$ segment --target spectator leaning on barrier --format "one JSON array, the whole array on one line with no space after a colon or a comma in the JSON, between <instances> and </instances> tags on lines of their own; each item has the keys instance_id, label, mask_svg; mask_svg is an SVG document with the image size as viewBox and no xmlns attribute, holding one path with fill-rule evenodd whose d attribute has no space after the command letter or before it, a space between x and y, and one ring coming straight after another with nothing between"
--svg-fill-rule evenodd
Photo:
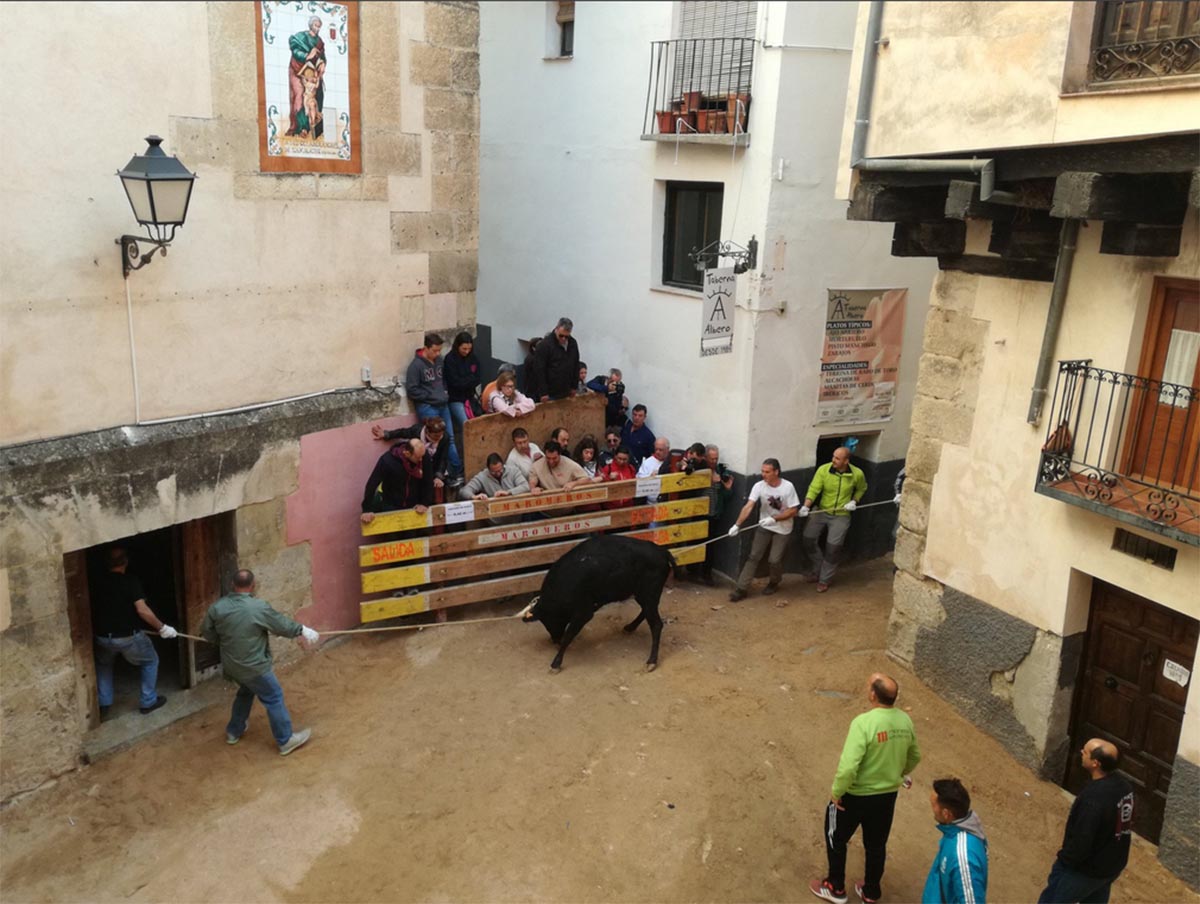
<instances>
[{"instance_id":1,"label":"spectator leaning on barrier","mask_svg":"<svg viewBox=\"0 0 1200 904\"><path fill-rule=\"evenodd\" d=\"M579 369L580 355L577 341L572 337L573 323L569 318L561 317L557 324L537 345L532 362L537 395L528 393L538 401L564 399L574 394L579 382Z\"/></svg>"},{"instance_id":2,"label":"spectator leaning on barrier","mask_svg":"<svg viewBox=\"0 0 1200 904\"><path fill-rule=\"evenodd\" d=\"M668 473L667 467L670 456L670 443L666 437L659 437L653 442L652 454L644 459L639 466L636 475L638 479ZM646 496L646 504L656 504L658 500L658 494Z\"/></svg>"},{"instance_id":3,"label":"spectator leaning on barrier","mask_svg":"<svg viewBox=\"0 0 1200 904\"><path fill-rule=\"evenodd\" d=\"M589 478L595 478L598 472L599 465L598 460L598 447L595 437L590 434L586 434L575 447L573 458L588 474Z\"/></svg>"},{"instance_id":4,"label":"spectator leaning on barrier","mask_svg":"<svg viewBox=\"0 0 1200 904\"><path fill-rule=\"evenodd\" d=\"M533 463L529 476L530 493L539 494L545 491L568 490L591 482L591 479L580 465L562 455L561 445L551 439L545 446L544 457Z\"/></svg>"},{"instance_id":5,"label":"spectator leaning on barrier","mask_svg":"<svg viewBox=\"0 0 1200 904\"><path fill-rule=\"evenodd\" d=\"M425 469L425 446L419 438L406 438L381 455L367 481L362 502L362 523L369 523L373 520L376 512L380 512L413 508L422 515L433 502L433 477Z\"/></svg>"},{"instance_id":6,"label":"spectator leaning on barrier","mask_svg":"<svg viewBox=\"0 0 1200 904\"><path fill-rule=\"evenodd\" d=\"M627 447L620 445L616 450L611 460L601 468L594 479L594 483L603 483L624 480L636 479L637 473L630 460L630 453ZM633 502L633 498L609 501L604 504L605 508L612 509L631 506Z\"/></svg>"},{"instance_id":7,"label":"spectator leaning on barrier","mask_svg":"<svg viewBox=\"0 0 1200 904\"><path fill-rule=\"evenodd\" d=\"M704 449L704 460L696 467L709 469L711 473L710 487L704 490L709 499L708 528L708 537L716 537L716 528L732 495L733 476L720 461L720 452L718 446L709 443ZM699 574L699 580L710 587L714 584L712 559L714 544L704 546L705 557L703 562L689 565L688 570L693 574Z\"/></svg>"},{"instance_id":8,"label":"spectator leaning on barrier","mask_svg":"<svg viewBox=\"0 0 1200 904\"><path fill-rule=\"evenodd\" d=\"M622 373L619 369L611 368L607 377L598 375L587 383L588 389L592 391L606 396L606 425L621 425L625 420L623 405L625 387L622 381Z\"/></svg>"},{"instance_id":9,"label":"spectator leaning on barrier","mask_svg":"<svg viewBox=\"0 0 1200 904\"><path fill-rule=\"evenodd\" d=\"M449 397L444 378L444 365L440 357L444 341L438 333L425 333L423 348L418 349L407 370L405 385L408 396L413 403L419 418L440 417L447 424L452 423L449 404ZM461 474L462 464L451 436L449 447L449 468L454 475Z\"/></svg>"},{"instance_id":10,"label":"spectator leaning on barrier","mask_svg":"<svg viewBox=\"0 0 1200 904\"><path fill-rule=\"evenodd\" d=\"M533 464L543 457L541 449L529 440L528 432L523 428L518 427L511 432L513 448L507 456L506 463L520 471L523 476L528 478Z\"/></svg>"},{"instance_id":11,"label":"spectator leaning on barrier","mask_svg":"<svg viewBox=\"0 0 1200 904\"><path fill-rule=\"evenodd\" d=\"M494 413L502 413L515 418L533 412L536 403L516 389L515 380L512 374L502 373L495 382L495 388L490 397L490 411Z\"/></svg>"},{"instance_id":12,"label":"spectator leaning on barrier","mask_svg":"<svg viewBox=\"0 0 1200 904\"><path fill-rule=\"evenodd\" d=\"M492 400L492 396L497 390L497 385L499 381L504 374L511 374L514 379L514 387L515 389L516 367L509 363L505 362L500 364L498 369L497 378L488 383L484 388L481 394L481 402L484 413L490 413L494 410L491 405Z\"/></svg>"},{"instance_id":13,"label":"spectator leaning on barrier","mask_svg":"<svg viewBox=\"0 0 1200 904\"><path fill-rule=\"evenodd\" d=\"M621 431L619 426L611 425L606 428L604 436L604 444L603 448L599 449L597 458L599 467L603 467L613 460L618 449L621 445ZM626 451L628 455L628 449Z\"/></svg>"},{"instance_id":14,"label":"spectator leaning on barrier","mask_svg":"<svg viewBox=\"0 0 1200 904\"><path fill-rule=\"evenodd\" d=\"M647 410L646 405L636 404L632 411L631 419L624 424L621 434L621 443L629 447L635 467L640 467L644 459L652 455L655 447L655 435L646 424Z\"/></svg>"},{"instance_id":15,"label":"spectator leaning on barrier","mask_svg":"<svg viewBox=\"0 0 1200 904\"><path fill-rule=\"evenodd\" d=\"M516 468L506 464L498 453L493 452L488 455L485 468L479 472L460 489L459 496L461 500L479 500L525 494L529 492L528 479ZM519 516L515 515L510 517L488 519L491 524L503 524L519 520Z\"/></svg>"}]
</instances>

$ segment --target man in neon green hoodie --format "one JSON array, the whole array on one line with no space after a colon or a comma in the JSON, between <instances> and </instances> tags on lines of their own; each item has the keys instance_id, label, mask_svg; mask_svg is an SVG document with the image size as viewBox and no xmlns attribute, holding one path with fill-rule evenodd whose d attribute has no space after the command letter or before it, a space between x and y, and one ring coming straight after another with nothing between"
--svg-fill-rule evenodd
<instances>
[{"instance_id":1,"label":"man in neon green hoodie","mask_svg":"<svg viewBox=\"0 0 1200 904\"><path fill-rule=\"evenodd\" d=\"M834 451L831 462L818 468L811 482L798 517L808 518L802 537L804 549L812 564L813 572L806 576L807 581L817 581L817 592L827 592L836 571L851 520L851 514L867 491L867 484L862 470L850 464L850 449L840 446ZM819 544L821 533L828 529L823 554ZM810 515L813 505L818 505L820 510Z\"/></svg>"},{"instance_id":2,"label":"man in neon green hoodie","mask_svg":"<svg viewBox=\"0 0 1200 904\"><path fill-rule=\"evenodd\" d=\"M852 720L838 766L825 819L825 834L829 872L825 878L810 882L810 891L817 897L839 904L846 903L845 874L847 843L857 829L862 825L865 856L865 874L863 882L855 884L855 891L864 904L874 904L881 896L880 884L886 859L886 846L891 827L898 788L912 784L905 778L918 764L921 757L911 719L905 712L894 707L899 687L893 678L877 672L868 680L867 695L872 708Z\"/></svg>"}]
</instances>

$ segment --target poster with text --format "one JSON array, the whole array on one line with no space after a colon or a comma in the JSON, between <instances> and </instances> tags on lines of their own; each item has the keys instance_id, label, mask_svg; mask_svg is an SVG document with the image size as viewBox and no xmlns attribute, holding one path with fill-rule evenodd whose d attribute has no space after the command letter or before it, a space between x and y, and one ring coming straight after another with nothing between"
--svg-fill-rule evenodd
<instances>
[{"instance_id":1,"label":"poster with text","mask_svg":"<svg viewBox=\"0 0 1200 904\"><path fill-rule=\"evenodd\" d=\"M258 7L258 72L260 168L265 172L315 172L358 173L362 172L359 119L358 4L321 2L275 2L260 0Z\"/></svg>"},{"instance_id":2,"label":"poster with text","mask_svg":"<svg viewBox=\"0 0 1200 904\"><path fill-rule=\"evenodd\" d=\"M733 268L705 269L703 295L700 353L702 357L733 352L733 327L736 302L736 275Z\"/></svg>"},{"instance_id":3,"label":"poster with text","mask_svg":"<svg viewBox=\"0 0 1200 904\"><path fill-rule=\"evenodd\" d=\"M832 290L828 291L827 311L819 387L816 425L835 425L869 423L889 420L893 413L903 335L907 289L873 290Z\"/></svg>"}]
</instances>

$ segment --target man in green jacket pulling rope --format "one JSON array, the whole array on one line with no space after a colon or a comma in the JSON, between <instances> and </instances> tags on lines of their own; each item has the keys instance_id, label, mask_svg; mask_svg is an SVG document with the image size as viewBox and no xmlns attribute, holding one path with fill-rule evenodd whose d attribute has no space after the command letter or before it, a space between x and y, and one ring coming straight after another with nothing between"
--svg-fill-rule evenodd
<instances>
[{"instance_id":1,"label":"man in green jacket pulling rope","mask_svg":"<svg viewBox=\"0 0 1200 904\"><path fill-rule=\"evenodd\" d=\"M283 691L273 671L273 663L268 640L269 634L301 639L311 647L319 641L319 633L280 613L264 601L253 595L256 588L254 573L242 568L235 574L232 593L220 599L208 609L200 633L210 643L218 647L225 676L239 685L226 731L226 740L229 745L237 744L246 730L248 718L255 696L266 708L272 733L282 756L286 756L307 742L312 734L310 728L293 732L290 715L284 702Z\"/></svg>"},{"instance_id":2,"label":"man in green jacket pulling rope","mask_svg":"<svg viewBox=\"0 0 1200 904\"><path fill-rule=\"evenodd\" d=\"M800 518L808 517L802 539L804 549L812 564L813 571L804 579L817 582L817 592L828 591L841 557L844 543L851 521L850 516L868 489L863 471L850 463L850 449L841 446L834 451L831 462L818 468L809 486L803 506L798 513ZM819 544L821 534L828 529L823 554ZM820 506L818 512L811 512L814 505Z\"/></svg>"},{"instance_id":3,"label":"man in green jacket pulling rope","mask_svg":"<svg viewBox=\"0 0 1200 904\"><path fill-rule=\"evenodd\" d=\"M818 897L839 904L846 903L845 868L848 841L861 824L865 854L865 876L863 882L856 884L856 892L864 904L874 904L881 896L880 884L886 859L886 848L899 787L912 785L907 776L922 759L911 719L905 712L894 707L899 687L893 678L880 673L871 674L866 690L871 709L852 720L837 769L825 818L825 832L828 866L826 878L810 882L810 891Z\"/></svg>"}]
</instances>

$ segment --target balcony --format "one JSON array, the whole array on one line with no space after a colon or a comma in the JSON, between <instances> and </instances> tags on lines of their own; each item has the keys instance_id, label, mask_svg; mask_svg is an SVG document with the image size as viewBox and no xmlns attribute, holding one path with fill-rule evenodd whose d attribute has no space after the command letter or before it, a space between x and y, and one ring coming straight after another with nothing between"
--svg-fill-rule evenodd
<instances>
[{"instance_id":1,"label":"balcony","mask_svg":"<svg viewBox=\"0 0 1200 904\"><path fill-rule=\"evenodd\" d=\"M753 38L712 38L652 42L642 140L745 146L749 144L748 122L755 42Z\"/></svg>"},{"instance_id":2,"label":"balcony","mask_svg":"<svg viewBox=\"0 0 1200 904\"><path fill-rule=\"evenodd\" d=\"M1089 360L1061 361L1035 491L1193 546L1200 546L1200 416L1197 412L1200 389L1092 367Z\"/></svg>"},{"instance_id":3,"label":"balcony","mask_svg":"<svg viewBox=\"0 0 1200 904\"><path fill-rule=\"evenodd\" d=\"M1090 69L1093 84L1151 81L1158 85L1161 80L1200 72L1200 2L1189 0L1182 2L1121 2L1106 0L1098 8Z\"/></svg>"}]
</instances>

